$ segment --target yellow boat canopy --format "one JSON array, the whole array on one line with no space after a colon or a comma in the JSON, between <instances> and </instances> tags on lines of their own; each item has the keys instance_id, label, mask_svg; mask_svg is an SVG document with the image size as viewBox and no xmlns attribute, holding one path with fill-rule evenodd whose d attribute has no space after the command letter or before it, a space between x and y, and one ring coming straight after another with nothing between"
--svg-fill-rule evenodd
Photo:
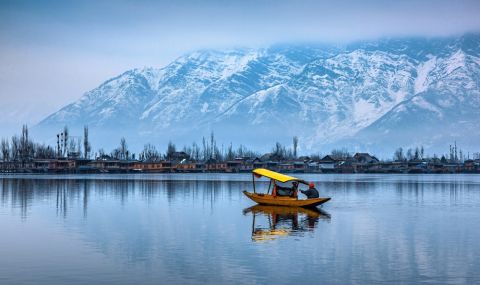
<instances>
[{"instance_id":1,"label":"yellow boat canopy","mask_svg":"<svg viewBox=\"0 0 480 285\"><path fill-rule=\"evenodd\" d=\"M290 181L294 181L303 182L303 180L290 176L275 172L267 169L261 168L257 168L252 171L253 173L258 175L267 177L278 181L284 183Z\"/></svg>"}]
</instances>

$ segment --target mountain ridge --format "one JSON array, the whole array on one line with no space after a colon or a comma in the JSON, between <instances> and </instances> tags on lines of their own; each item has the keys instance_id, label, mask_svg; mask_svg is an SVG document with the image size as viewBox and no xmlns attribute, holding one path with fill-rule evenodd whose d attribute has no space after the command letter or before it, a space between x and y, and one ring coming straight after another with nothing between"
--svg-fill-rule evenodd
<instances>
[{"instance_id":1,"label":"mountain ridge","mask_svg":"<svg viewBox=\"0 0 480 285\"><path fill-rule=\"evenodd\" d=\"M276 140L288 144L294 135L299 136L304 150L328 151L332 148L347 146L354 150L368 150L387 154L395 147L421 143L436 151L455 140L466 143L466 147L476 147L471 142L480 137L473 126L480 121L476 107L480 107L480 35L468 35L459 37L435 39L396 39L352 44L341 47L337 45L299 46L278 45L259 49L210 50L196 51L178 58L163 68L132 69L106 81L98 87L85 93L80 99L47 117L35 127L39 130L60 130L65 124L77 129L87 124L99 138L101 144L109 146L112 135L127 137L137 149L148 142L164 143L170 139L186 145L213 130L222 141L257 146L273 145ZM438 132L442 137L434 140L422 133L429 125L448 122L452 127L465 121L469 133L451 135L453 127ZM402 129L406 136L388 136L396 129ZM434 116L435 112L449 117L453 122Z\"/></svg>"}]
</instances>

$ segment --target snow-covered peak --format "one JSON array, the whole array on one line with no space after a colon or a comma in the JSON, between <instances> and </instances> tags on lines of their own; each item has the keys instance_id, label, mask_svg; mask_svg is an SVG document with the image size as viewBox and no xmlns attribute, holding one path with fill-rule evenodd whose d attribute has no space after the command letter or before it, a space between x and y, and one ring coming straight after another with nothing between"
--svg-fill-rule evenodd
<instances>
[{"instance_id":1,"label":"snow-covered peak","mask_svg":"<svg viewBox=\"0 0 480 285\"><path fill-rule=\"evenodd\" d=\"M457 114L466 122L472 121L474 106L480 106L480 47L476 46L480 36L471 38L449 39L397 39L351 45L346 47L319 45L282 45L259 49L201 50L184 55L162 68L146 67L127 71L88 92L80 99L48 117L39 125L57 128L66 124L82 126L88 124L92 129L118 126L132 135L152 136L158 139L192 138L192 131L200 135L213 130L227 139L231 137L246 144L267 143L269 133L279 140L298 136L312 148L333 144L340 141L351 142L368 130L368 135L362 142L380 134L391 134L394 127L412 129L432 120L442 120ZM455 113L454 109L463 110Z\"/></svg>"}]
</instances>

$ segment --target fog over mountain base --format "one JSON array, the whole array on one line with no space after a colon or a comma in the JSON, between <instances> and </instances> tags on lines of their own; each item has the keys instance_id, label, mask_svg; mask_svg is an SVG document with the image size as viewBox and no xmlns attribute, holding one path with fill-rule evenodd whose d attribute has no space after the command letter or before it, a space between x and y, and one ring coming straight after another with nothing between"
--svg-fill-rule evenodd
<instances>
[{"instance_id":1,"label":"fog over mountain base","mask_svg":"<svg viewBox=\"0 0 480 285\"><path fill-rule=\"evenodd\" d=\"M334 148L346 147L352 151L369 151L388 158L398 146L409 147L423 145L428 153L445 153L454 141L466 151L478 151L480 136L480 35L466 35L461 37L433 39L415 38L382 40L356 43L343 46L302 44L278 45L260 49L202 50L185 55L163 68L149 68L129 70L86 93L78 100L42 120L33 130L34 136L54 145L57 133L67 124L72 134L82 135L83 125L89 125L93 147L109 149L117 145L121 137L125 137L132 150L138 151L148 142L163 147L170 139L179 146L200 140L214 130L218 143L238 145L242 144L260 151L269 151L276 141L290 145L293 136L299 136L301 153L327 152Z\"/></svg>"}]
</instances>

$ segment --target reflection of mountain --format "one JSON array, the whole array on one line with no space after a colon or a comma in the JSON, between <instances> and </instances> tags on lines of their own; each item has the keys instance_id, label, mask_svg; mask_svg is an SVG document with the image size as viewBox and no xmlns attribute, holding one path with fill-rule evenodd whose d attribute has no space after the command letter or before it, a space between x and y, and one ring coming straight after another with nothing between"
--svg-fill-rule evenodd
<instances>
[{"instance_id":1,"label":"reflection of mountain","mask_svg":"<svg viewBox=\"0 0 480 285\"><path fill-rule=\"evenodd\" d=\"M252 240L258 242L272 240L278 237L292 235L297 235L300 233L308 231L313 231L317 226L319 220L330 220L330 215L326 212L316 208L287 207L277 206L256 205L243 210L244 214L252 213ZM263 226L259 225L257 216L262 216L266 217L268 226Z\"/></svg>"}]
</instances>

